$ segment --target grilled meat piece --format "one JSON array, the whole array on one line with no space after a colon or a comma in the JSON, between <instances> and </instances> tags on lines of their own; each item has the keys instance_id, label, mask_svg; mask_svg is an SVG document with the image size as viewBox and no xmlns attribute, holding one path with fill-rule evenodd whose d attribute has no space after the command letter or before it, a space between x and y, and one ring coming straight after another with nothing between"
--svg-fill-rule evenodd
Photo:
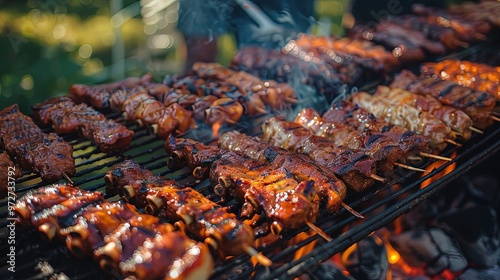
<instances>
[{"instance_id":1,"label":"grilled meat piece","mask_svg":"<svg viewBox=\"0 0 500 280\"><path fill-rule=\"evenodd\" d=\"M489 117L495 105L495 97L485 92L477 91L462 87L454 82L437 79L421 77L417 77L409 71L403 70L400 74L396 76L390 87L395 88L402 88L411 92L422 95L430 95L436 98L444 105L450 106L463 111L470 116L474 123L474 126L480 129L483 129L491 125L494 121Z\"/></svg>"},{"instance_id":2,"label":"grilled meat piece","mask_svg":"<svg viewBox=\"0 0 500 280\"><path fill-rule=\"evenodd\" d=\"M64 173L69 176L73 176L76 172L74 160L72 154L74 148L54 133L44 134L40 128L36 126L32 119L21 113L16 103L0 111L0 149L4 149L23 169L37 172L45 182L54 182L62 178Z\"/></svg>"},{"instance_id":3,"label":"grilled meat piece","mask_svg":"<svg viewBox=\"0 0 500 280\"><path fill-rule=\"evenodd\" d=\"M12 162L7 152L3 151L4 152L0 152L0 183L1 181L0 190L0 199L5 198L9 192L14 193L14 188L12 187L16 185L14 180L22 176L21 172L18 166Z\"/></svg>"},{"instance_id":4,"label":"grilled meat piece","mask_svg":"<svg viewBox=\"0 0 500 280\"><path fill-rule=\"evenodd\" d=\"M454 133L457 131L461 138L468 140L471 136L471 132L470 128L473 123L469 116L462 111L449 106L443 106L438 100L431 96L425 95L427 96L415 94L399 88L391 88L384 86L379 86L374 96L387 100L393 104L407 104L416 108L423 112L430 113L440 120L446 125L451 128Z\"/></svg>"},{"instance_id":5,"label":"grilled meat piece","mask_svg":"<svg viewBox=\"0 0 500 280\"><path fill-rule=\"evenodd\" d=\"M108 108L109 104L109 100L111 96L111 93L118 90L123 91L127 91L133 88L150 83L152 76L150 73L148 73L141 77L131 77L124 80L112 83L93 86L86 85L80 84L75 84L71 85L69 89L68 96L77 101L86 103L98 109Z\"/></svg>"},{"instance_id":6,"label":"grilled meat piece","mask_svg":"<svg viewBox=\"0 0 500 280\"><path fill-rule=\"evenodd\" d=\"M421 112L417 109L406 104L400 105L392 105L383 99L376 97L364 92L358 92L351 97L353 102L378 117L392 124L402 126L411 131L414 131L423 135L431 139L431 143L435 149L441 150L446 147L446 139L454 139L454 137L451 133L451 129L438 119L432 115L425 112Z\"/></svg>"},{"instance_id":7,"label":"grilled meat piece","mask_svg":"<svg viewBox=\"0 0 500 280\"><path fill-rule=\"evenodd\" d=\"M374 180L370 177L377 172L375 159L366 153L353 150L342 146L338 146L334 143L323 137L314 135L310 130L296 123L276 118L271 118L262 124L263 135L263 139L273 145L279 146L291 151L307 155L319 166L326 172L332 172L340 178L347 186L356 191L361 191L365 190L374 184ZM220 139L226 140L226 134Z\"/></svg>"},{"instance_id":8,"label":"grilled meat piece","mask_svg":"<svg viewBox=\"0 0 500 280\"><path fill-rule=\"evenodd\" d=\"M109 195L113 195L118 194L122 197L124 195L123 190L123 186L137 180L143 180L153 176L153 174L150 170L143 168L133 160L125 160L117 166L110 170L106 172L104 179L106 184L106 193ZM144 205L140 206L143 207Z\"/></svg>"},{"instance_id":9,"label":"grilled meat piece","mask_svg":"<svg viewBox=\"0 0 500 280\"><path fill-rule=\"evenodd\" d=\"M45 102L36 104L32 106L34 117L44 125L51 125L57 134L64 134L78 132L95 144L103 152L113 152L126 150L130 145L134 132L128 129L124 126L106 118L103 114L85 104L75 104L72 99L65 97L55 97Z\"/></svg>"},{"instance_id":10,"label":"grilled meat piece","mask_svg":"<svg viewBox=\"0 0 500 280\"><path fill-rule=\"evenodd\" d=\"M132 205L127 203L114 202L112 203L105 202L87 207L73 220L70 226L64 227L60 230L60 234L65 238L66 245L72 254L80 258L92 256L94 250L105 245L104 239L122 224L135 216L143 215Z\"/></svg>"},{"instance_id":11,"label":"grilled meat piece","mask_svg":"<svg viewBox=\"0 0 500 280\"><path fill-rule=\"evenodd\" d=\"M436 63L426 63L421 66L421 72L422 76L431 77L437 77L443 80L447 80L452 81L464 87L470 88L475 90L487 92L495 97L496 101L500 101L500 67L495 68L485 64L466 61L454 60L444 60Z\"/></svg>"},{"instance_id":12,"label":"grilled meat piece","mask_svg":"<svg viewBox=\"0 0 500 280\"><path fill-rule=\"evenodd\" d=\"M192 140L172 138L165 142L167 153L179 159L185 159L189 167L196 168L202 167L202 171L198 171L197 175L206 174L208 170L211 181L216 184L215 191L223 197L230 195L243 203L242 216L252 216L261 209L272 222L270 229L275 234L280 234L282 230L304 226L306 222L314 222L318 216L319 199L318 194L319 190L314 181L308 180L302 176L293 174L284 167L275 168L267 162L254 160L234 152L212 146L208 146Z\"/></svg>"},{"instance_id":13,"label":"grilled meat piece","mask_svg":"<svg viewBox=\"0 0 500 280\"><path fill-rule=\"evenodd\" d=\"M248 73L242 71L236 72L226 68L219 64L215 63L204 63L198 62L193 65L193 70L199 77L209 79L216 79L225 81L237 86L240 91L245 97L248 94L255 93L261 98L263 103L267 105L274 110L284 110L290 106L290 100L296 98L294 90L288 84L280 83L271 80L263 81L256 77Z\"/></svg>"},{"instance_id":14,"label":"grilled meat piece","mask_svg":"<svg viewBox=\"0 0 500 280\"><path fill-rule=\"evenodd\" d=\"M326 172L316 165L311 159L306 156L302 156L274 146L256 138L252 138L244 134L239 133L236 131L230 131L221 136L218 143L221 148L241 153L256 160L267 161L275 169L284 168L296 177L314 181L316 188L318 188L318 194L326 204L327 210L331 212L337 211L340 204L344 198L346 193L346 187L343 182L338 179L332 172Z\"/></svg>"}]
</instances>

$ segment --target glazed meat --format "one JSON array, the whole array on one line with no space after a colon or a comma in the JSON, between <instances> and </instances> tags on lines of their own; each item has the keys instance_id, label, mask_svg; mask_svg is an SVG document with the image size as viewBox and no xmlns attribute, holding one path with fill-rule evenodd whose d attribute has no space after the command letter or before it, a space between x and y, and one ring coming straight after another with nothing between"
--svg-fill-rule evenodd
<instances>
[{"instance_id":1,"label":"glazed meat","mask_svg":"<svg viewBox=\"0 0 500 280\"><path fill-rule=\"evenodd\" d=\"M42 179L48 182L54 182L62 178L64 173L68 176L73 176L76 172L72 146L67 143L61 138L53 133L46 134L34 123L32 119L20 112L19 107L15 104L6 108L0 112L0 148L5 150L24 170L34 171L38 173Z\"/></svg>"},{"instance_id":2,"label":"glazed meat","mask_svg":"<svg viewBox=\"0 0 500 280\"><path fill-rule=\"evenodd\" d=\"M0 152L0 182L2 182L0 186L0 199L5 198L9 192L14 193L15 179L21 177L21 172L18 166L12 162L7 152L3 151L4 152Z\"/></svg>"},{"instance_id":3,"label":"glazed meat","mask_svg":"<svg viewBox=\"0 0 500 280\"><path fill-rule=\"evenodd\" d=\"M422 95L429 95L435 97L444 105L450 106L463 111L470 116L476 128L483 129L491 125L494 121L489 117L495 105L495 97L485 92L478 91L462 87L459 85L450 81L423 77L417 77L411 72L405 70L396 76L390 87L395 88L402 88L411 92Z\"/></svg>"},{"instance_id":4,"label":"glazed meat","mask_svg":"<svg viewBox=\"0 0 500 280\"><path fill-rule=\"evenodd\" d=\"M55 97L45 102L36 104L32 106L34 117L44 125L51 125L55 132L59 134L64 134L78 132L84 137L88 139L96 145L103 152L113 152L126 150L130 145L134 132L128 129L124 126L106 118L103 114L84 104L75 104L72 99L65 97Z\"/></svg>"}]
</instances>

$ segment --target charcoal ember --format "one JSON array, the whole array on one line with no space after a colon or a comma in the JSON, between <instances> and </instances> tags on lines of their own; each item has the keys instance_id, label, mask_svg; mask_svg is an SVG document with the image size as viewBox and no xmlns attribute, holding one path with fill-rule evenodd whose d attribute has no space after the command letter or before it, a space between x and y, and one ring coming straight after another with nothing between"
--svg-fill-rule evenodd
<instances>
[{"instance_id":1,"label":"charcoal ember","mask_svg":"<svg viewBox=\"0 0 500 280\"><path fill-rule=\"evenodd\" d=\"M439 209L435 202L430 200L426 200L421 203L415 207L410 210L407 214L403 216L403 225L405 229L421 228L429 225L439 213Z\"/></svg>"},{"instance_id":2,"label":"charcoal ember","mask_svg":"<svg viewBox=\"0 0 500 280\"><path fill-rule=\"evenodd\" d=\"M460 280L500 280L500 266L497 266L492 268L486 269L478 269L470 268L468 269L462 274L455 279Z\"/></svg>"},{"instance_id":3,"label":"charcoal ember","mask_svg":"<svg viewBox=\"0 0 500 280\"><path fill-rule=\"evenodd\" d=\"M389 266L386 248L381 239L373 235L371 235L358 242L342 253L342 263L353 277L356 279L386 279Z\"/></svg>"},{"instance_id":4,"label":"charcoal ember","mask_svg":"<svg viewBox=\"0 0 500 280\"><path fill-rule=\"evenodd\" d=\"M389 240L391 244L399 253L403 259L408 265L416 267L423 267L427 275L434 276L440 274L443 270L447 269L454 273L463 270L467 265L467 261L455 241L442 230L435 228L426 228L424 229L417 229L405 232L395 236L391 236Z\"/></svg>"},{"instance_id":5,"label":"charcoal ember","mask_svg":"<svg viewBox=\"0 0 500 280\"><path fill-rule=\"evenodd\" d=\"M486 268L495 266L500 255L500 233L498 223L498 216L496 211L491 206L485 205L478 205L477 207L458 209L441 214L437 218L438 225L451 234L459 244L468 260L476 266Z\"/></svg>"},{"instance_id":6,"label":"charcoal ember","mask_svg":"<svg viewBox=\"0 0 500 280\"><path fill-rule=\"evenodd\" d=\"M317 266L300 277L301 280L354 280L354 278L344 275L340 268L332 261L325 261L325 262Z\"/></svg>"}]
</instances>

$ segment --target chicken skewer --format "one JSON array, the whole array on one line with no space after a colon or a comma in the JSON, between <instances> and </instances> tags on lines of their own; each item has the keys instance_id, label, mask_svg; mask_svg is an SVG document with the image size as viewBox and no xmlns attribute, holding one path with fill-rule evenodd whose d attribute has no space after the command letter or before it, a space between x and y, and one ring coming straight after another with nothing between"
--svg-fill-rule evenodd
<instances>
[{"instance_id":1,"label":"chicken skewer","mask_svg":"<svg viewBox=\"0 0 500 280\"><path fill-rule=\"evenodd\" d=\"M423 135L431 139L431 144L435 149L440 150L445 148L447 142L455 144L454 137L451 133L451 129L441 121L430 114L423 112L421 112L417 109L406 104L400 105L392 105L383 99L376 97L364 92L358 92L352 96L353 103L357 104L377 117L389 122L394 125L402 126L411 131L414 131Z\"/></svg>"},{"instance_id":2,"label":"chicken skewer","mask_svg":"<svg viewBox=\"0 0 500 280\"><path fill-rule=\"evenodd\" d=\"M399 88L391 88L384 86L379 86L374 96L387 100L393 104L408 104L424 112L427 112L433 115L449 127L451 128L453 133L458 133L460 137L466 140L470 139L471 135L471 128L473 123L469 116L462 111L449 106L444 106L436 99L431 96L418 95Z\"/></svg>"},{"instance_id":3,"label":"chicken skewer","mask_svg":"<svg viewBox=\"0 0 500 280\"><path fill-rule=\"evenodd\" d=\"M247 225L237 220L235 215L227 211L190 187L181 186L175 181L154 176L149 170L142 168L136 163L132 161L125 161L105 174L106 188L114 193L118 192L131 203L140 208L145 207L145 211L152 215L176 221L176 225L197 239L202 240L217 253L222 260L226 257L255 251L248 248L253 245L254 239L252 229ZM257 253L256 258L264 265L269 266L272 262L262 255Z\"/></svg>"}]
</instances>

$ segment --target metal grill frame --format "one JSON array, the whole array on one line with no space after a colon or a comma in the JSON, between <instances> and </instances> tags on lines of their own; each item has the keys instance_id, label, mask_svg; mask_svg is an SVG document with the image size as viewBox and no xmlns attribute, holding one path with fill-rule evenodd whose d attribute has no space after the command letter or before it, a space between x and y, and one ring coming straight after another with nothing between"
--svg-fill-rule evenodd
<instances>
[{"instance_id":1,"label":"metal grill frame","mask_svg":"<svg viewBox=\"0 0 500 280\"><path fill-rule=\"evenodd\" d=\"M257 273L261 279L288 279L299 276L357 242L376 230L390 223L430 196L435 194L472 168L497 153L500 148L500 125L496 124L481 135L475 135L460 148L448 148L442 154L446 156L456 151L458 156L422 178L414 172L404 172L392 183L402 185L396 191L389 184L381 185L361 194L349 194L345 202L367 217L359 224L342 233L342 229L356 221L356 218L343 209L336 215L322 215L316 224L334 238L330 243L315 235L276 253L272 252L278 247L301 232L309 229L304 228L285 233L279 241L256 249L272 259L275 264L282 264L270 271L260 266L253 267L247 255L238 256L224 262L218 262L211 276L212 279L227 279L250 278ZM153 171L154 175L163 175L190 185L212 199L217 199L211 188L208 179L198 182L191 176L188 168L170 169L166 166L167 158L163 148L163 141L136 124L124 124L136 132L130 149L121 155L109 155L101 153L87 140L81 138L74 134L64 136L64 139L74 146L77 172L73 178L75 185L87 190L104 191L103 175L111 167L126 158L133 159L143 166ZM18 231L17 247L21 249L18 253L19 259L26 262L20 266L34 279L44 278L48 275L37 272L36 265L44 261L54 268L53 275L64 273L72 279L83 279L92 277L96 279L106 279L111 278L102 272L92 260L78 260L71 256L63 244L46 244L38 237L32 237L37 232L33 230L23 233ZM25 174L16 181L16 195L21 196L28 191L45 185L36 174ZM248 119L237 126L223 128L223 131L234 129L253 135L261 135L260 124L271 116L267 115L254 119ZM201 127L178 137L194 138L205 143L212 143L217 139L213 139L210 127ZM458 164L454 171L423 189L419 189L422 182L454 163ZM458 54L437 59L457 58L462 59L475 57L487 48L484 44L479 44ZM7 199L0 201L0 240L6 240ZM296 251L314 241L318 242L313 251L294 261L288 260ZM123 123L120 114L108 112L107 117ZM4 266L0 268L0 277L5 279L11 275ZM6 242L1 241L0 249L7 249ZM6 254L0 256L0 261L6 264ZM374 214L379 207L386 207L381 213ZM109 201L118 198L106 196ZM382 200L375 199L381 195L385 196Z\"/></svg>"}]
</instances>

